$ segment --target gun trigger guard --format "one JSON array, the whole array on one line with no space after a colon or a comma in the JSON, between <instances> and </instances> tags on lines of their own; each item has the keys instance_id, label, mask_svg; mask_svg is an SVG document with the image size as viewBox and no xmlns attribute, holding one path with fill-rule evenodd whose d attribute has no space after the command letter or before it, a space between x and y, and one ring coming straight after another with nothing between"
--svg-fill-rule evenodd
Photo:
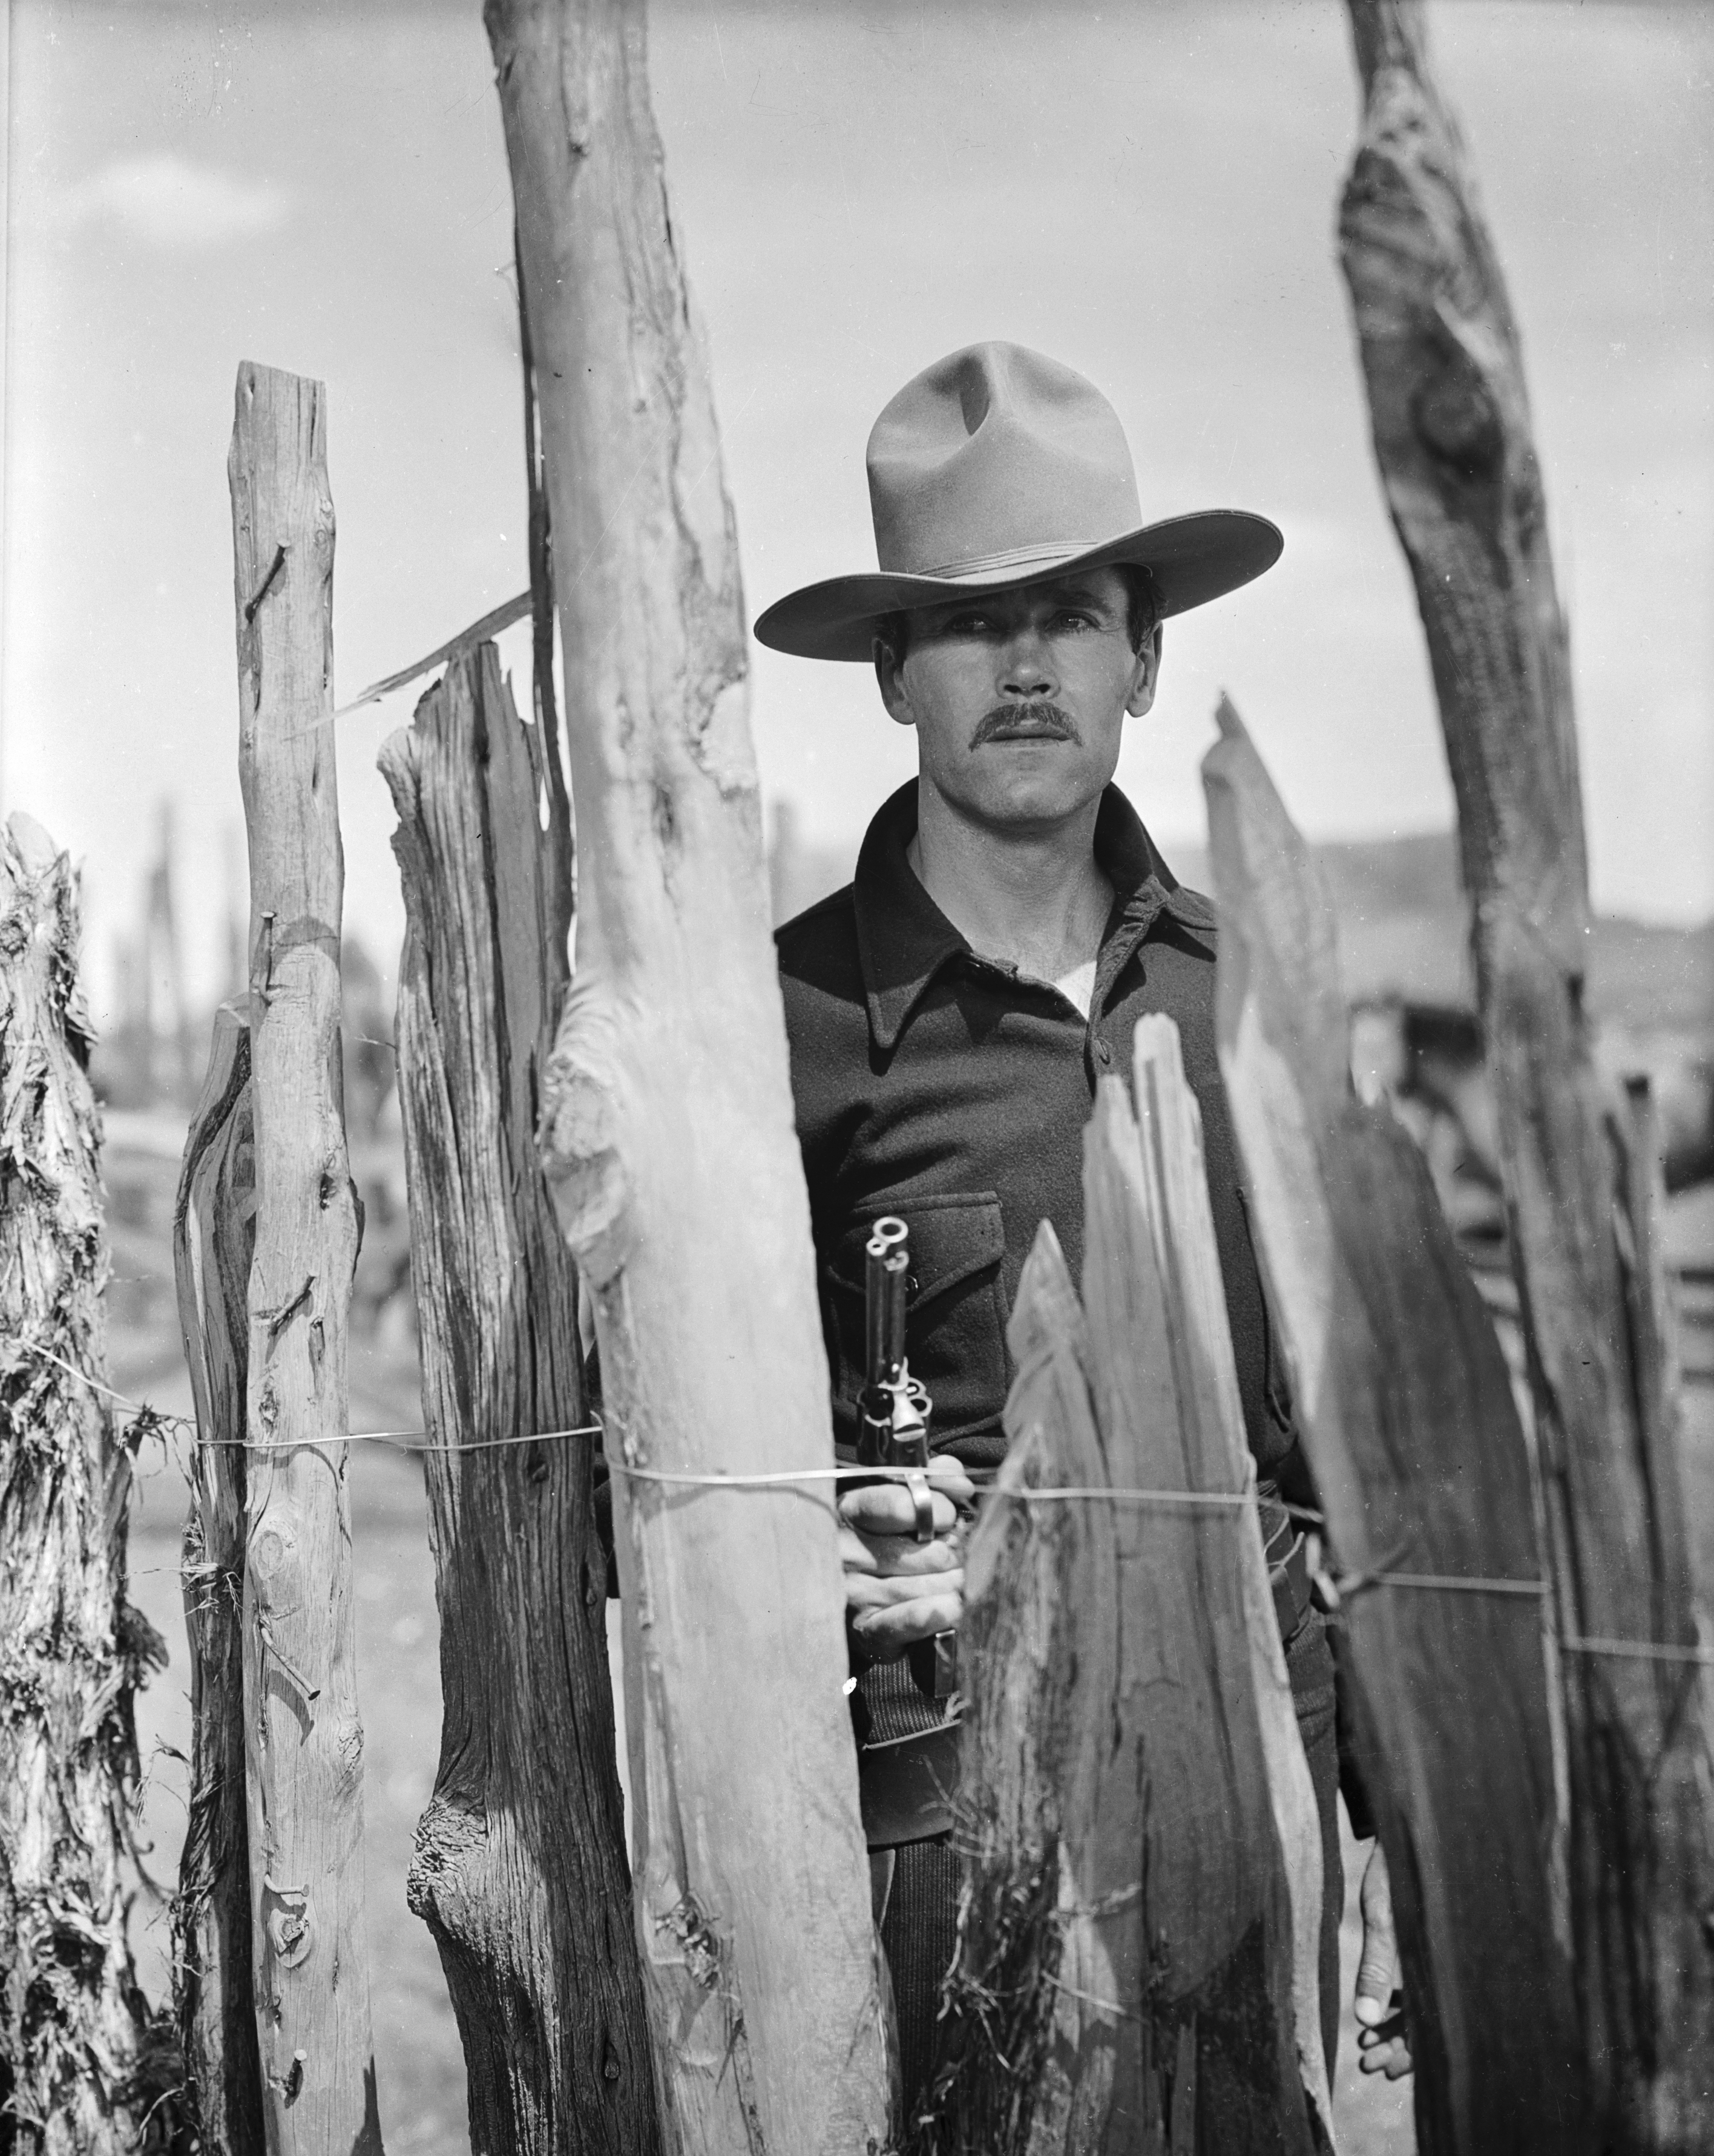
<instances>
[{"instance_id":1,"label":"gun trigger guard","mask_svg":"<svg viewBox=\"0 0 1714 2156\"><path fill-rule=\"evenodd\" d=\"M934 1538L934 1513L932 1492L925 1475L914 1474L907 1478L905 1486L911 1496L914 1506L913 1532L914 1542L924 1545Z\"/></svg>"}]
</instances>

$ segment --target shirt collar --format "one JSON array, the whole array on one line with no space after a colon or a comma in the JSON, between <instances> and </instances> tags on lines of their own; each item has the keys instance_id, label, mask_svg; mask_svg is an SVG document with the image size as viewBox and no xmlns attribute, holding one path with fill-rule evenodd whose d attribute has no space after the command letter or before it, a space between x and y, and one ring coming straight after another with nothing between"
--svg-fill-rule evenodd
<instances>
[{"instance_id":1,"label":"shirt collar","mask_svg":"<svg viewBox=\"0 0 1714 2156\"><path fill-rule=\"evenodd\" d=\"M967 942L933 901L909 865L905 851L917 829L917 783L911 780L883 803L869 826L857 863L853 886L857 932L872 1041L880 1053L890 1055L916 1004L943 966L970 952ZM1209 935L1215 927L1214 910L1206 899L1178 886L1127 798L1110 784L1101 797L1094 835L1094 855L1115 890L1115 905L1105 933L1098 979L1108 988L1130 952L1163 910L1191 930ZM1123 955L1113 949L1116 939L1123 942Z\"/></svg>"}]
</instances>

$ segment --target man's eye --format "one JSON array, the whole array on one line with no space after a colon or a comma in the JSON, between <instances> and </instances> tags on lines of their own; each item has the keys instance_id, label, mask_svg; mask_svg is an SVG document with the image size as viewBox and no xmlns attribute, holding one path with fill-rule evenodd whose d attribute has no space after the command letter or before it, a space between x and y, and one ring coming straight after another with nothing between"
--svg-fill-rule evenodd
<instances>
[{"instance_id":1,"label":"man's eye","mask_svg":"<svg viewBox=\"0 0 1714 2156\"><path fill-rule=\"evenodd\" d=\"M1056 615L1053 625L1056 629L1073 628L1078 629L1096 626L1094 618L1086 612L1075 609L1063 609Z\"/></svg>"}]
</instances>

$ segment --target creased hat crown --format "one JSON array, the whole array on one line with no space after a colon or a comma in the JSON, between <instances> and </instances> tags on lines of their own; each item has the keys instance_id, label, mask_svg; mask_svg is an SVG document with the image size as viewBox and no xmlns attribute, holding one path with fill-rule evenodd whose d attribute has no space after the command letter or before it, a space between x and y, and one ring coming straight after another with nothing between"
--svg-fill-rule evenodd
<instances>
[{"instance_id":1,"label":"creased hat crown","mask_svg":"<svg viewBox=\"0 0 1714 2156\"><path fill-rule=\"evenodd\" d=\"M819 660L866 662L890 616L980 590L1004 588L1057 575L1121 565L1146 570L1162 617L1201 605L1263 573L1279 557L1284 541L1269 520L1243 511L1204 510L1142 523L1132 456L1113 406L1075 370L1019 345L991 341L966 346L920 372L886 406L871 434L866 459L879 571L826 578L779 598L755 623L758 641L780 650Z\"/></svg>"},{"instance_id":2,"label":"creased hat crown","mask_svg":"<svg viewBox=\"0 0 1714 2156\"><path fill-rule=\"evenodd\" d=\"M936 362L907 384L884 408L868 438L867 465L878 562L882 572L961 578L998 572L1099 545L1138 526L1141 515L1130 449L1115 411L1097 388L1073 369L1019 345L992 341L969 346Z\"/></svg>"}]
</instances>

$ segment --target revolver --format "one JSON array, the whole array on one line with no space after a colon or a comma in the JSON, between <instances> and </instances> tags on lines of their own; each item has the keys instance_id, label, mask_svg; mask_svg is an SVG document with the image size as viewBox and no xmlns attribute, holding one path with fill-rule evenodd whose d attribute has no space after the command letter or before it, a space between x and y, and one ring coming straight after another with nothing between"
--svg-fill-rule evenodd
<instances>
[{"instance_id":1,"label":"revolver","mask_svg":"<svg viewBox=\"0 0 1714 2156\"><path fill-rule=\"evenodd\" d=\"M933 1404L920 1383L908 1373L905 1339L905 1308L909 1264L908 1224L898 1216L884 1216L875 1221L865 1250L866 1383L859 1401L858 1465L914 1470L903 1480L914 1507L914 1535L919 1544L934 1538L933 1502L927 1473L929 1460L928 1422ZM930 1699L947 1699L956 1688L956 1635L950 1632L915 1644L907 1651L913 1679L919 1691Z\"/></svg>"}]
</instances>

